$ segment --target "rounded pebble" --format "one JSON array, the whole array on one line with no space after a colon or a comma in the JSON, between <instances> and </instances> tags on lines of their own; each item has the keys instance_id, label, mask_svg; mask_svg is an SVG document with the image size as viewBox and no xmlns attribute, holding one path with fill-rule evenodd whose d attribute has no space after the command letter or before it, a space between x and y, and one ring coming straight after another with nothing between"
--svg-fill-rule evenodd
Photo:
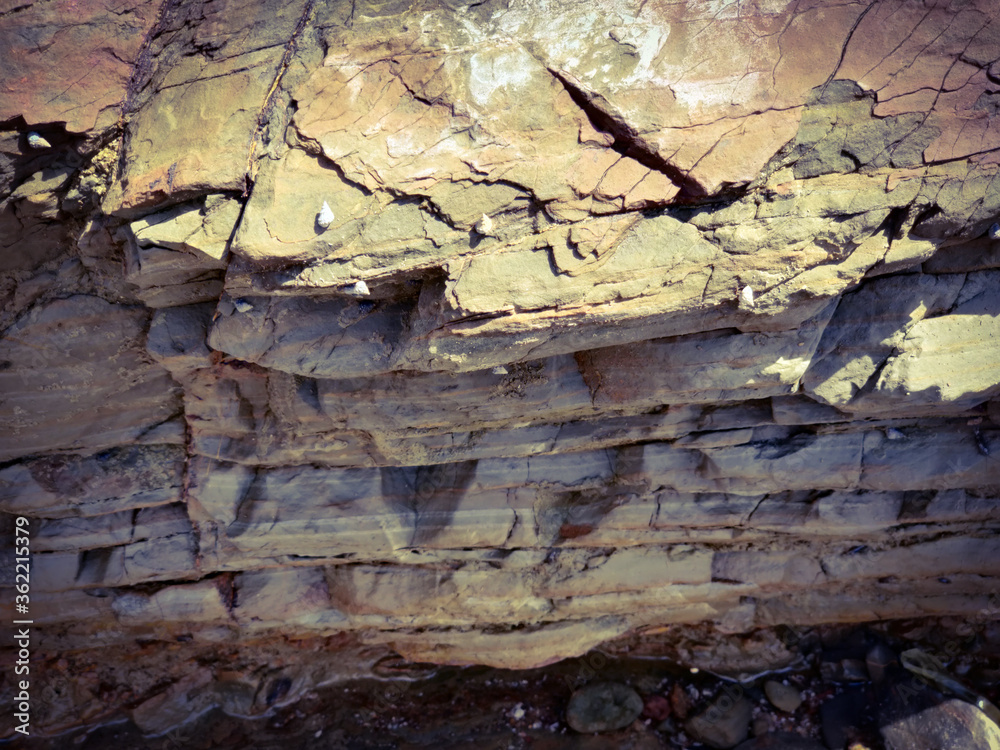
<instances>
[{"instance_id":1,"label":"rounded pebble","mask_svg":"<svg viewBox=\"0 0 1000 750\"><path fill-rule=\"evenodd\" d=\"M619 683L602 682L588 685L578 690L571 696L566 713L567 722L571 728L580 733L606 732L626 727L638 718L644 707L643 699L630 687Z\"/></svg>"}]
</instances>

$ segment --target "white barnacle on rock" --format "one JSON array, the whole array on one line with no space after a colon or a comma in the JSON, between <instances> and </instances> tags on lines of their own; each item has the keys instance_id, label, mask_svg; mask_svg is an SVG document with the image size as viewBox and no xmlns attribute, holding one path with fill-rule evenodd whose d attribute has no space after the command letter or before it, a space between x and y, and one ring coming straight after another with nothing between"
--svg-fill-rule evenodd
<instances>
[{"instance_id":1,"label":"white barnacle on rock","mask_svg":"<svg viewBox=\"0 0 1000 750\"><path fill-rule=\"evenodd\" d=\"M1000 223L995 223L990 226L988 231L988 235L990 239L995 240L1000 240Z\"/></svg>"},{"instance_id":2,"label":"white barnacle on rock","mask_svg":"<svg viewBox=\"0 0 1000 750\"><path fill-rule=\"evenodd\" d=\"M752 288L748 285L743 288L739 296L739 309L753 309L755 306L754 294Z\"/></svg>"},{"instance_id":3,"label":"white barnacle on rock","mask_svg":"<svg viewBox=\"0 0 1000 750\"><path fill-rule=\"evenodd\" d=\"M52 147L50 143L38 133L33 131L27 134L27 142L30 147L34 149L43 149Z\"/></svg>"},{"instance_id":4,"label":"white barnacle on rock","mask_svg":"<svg viewBox=\"0 0 1000 750\"><path fill-rule=\"evenodd\" d=\"M886 430L886 437L890 440L898 440L905 439L905 434L899 430L894 428L890 428Z\"/></svg>"},{"instance_id":5,"label":"white barnacle on rock","mask_svg":"<svg viewBox=\"0 0 1000 750\"><path fill-rule=\"evenodd\" d=\"M491 372L495 375L504 375L508 374L508 370L504 366L500 365L493 368Z\"/></svg>"},{"instance_id":6,"label":"white barnacle on rock","mask_svg":"<svg viewBox=\"0 0 1000 750\"><path fill-rule=\"evenodd\" d=\"M235 300L234 304L237 310L241 313L245 313L254 309L252 305L243 298Z\"/></svg>"},{"instance_id":7,"label":"white barnacle on rock","mask_svg":"<svg viewBox=\"0 0 1000 750\"><path fill-rule=\"evenodd\" d=\"M350 293L356 296L366 296L370 294L369 288L364 280L359 280L350 287Z\"/></svg>"},{"instance_id":8,"label":"white barnacle on rock","mask_svg":"<svg viewBox=\"0 0 1000 750\"><path fill-rule=\"evenodd\" d=\"M332 224L335 218L334 213L326 201L324 201L321 209L317 216L316 220L320 227L326 229Z\"/></svg>"},{"instance_id":9,"label":"white barnacle on rock","mask_svg":"<svg viewBox=\"0 0 1000 750\"><path fill-rule=\"evenodd\" d=\"M487 214L482 214L481 218L474 226L477 233L484 235L489 235L493 229L493 223L491 218Z\"/></svg>"}]
</instances>

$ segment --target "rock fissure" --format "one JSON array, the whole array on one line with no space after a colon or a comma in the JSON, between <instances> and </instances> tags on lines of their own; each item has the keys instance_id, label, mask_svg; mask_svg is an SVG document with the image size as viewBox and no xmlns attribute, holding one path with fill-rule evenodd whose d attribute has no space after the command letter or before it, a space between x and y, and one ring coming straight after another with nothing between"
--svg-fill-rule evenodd
<instances>
[{"instance_id":1,"label":"rock fissure","mask_svg":"<svg viewBox=\"0 0 1000 750\"><path fill-rule=\"evenodd\" d=\"M598 96L591 92L587 92L580 84L572 81L566 72L549 67L549 71L567 91L575 104L580 108L597 131L610 134L613 140L610 147L624 159L631 159L652 170L662 173L682 190L682 194L694 199L702 196L704 191L667 160L648 150L637 135L620 116L617 117L605 107L600 106Z\"/></svg>"},{"instance_id":2,"label":"rock fissure","mask_svg":"<svg viewBox=\"0 0 1000 750\"><path fill-rule=\"evenodd\" d=\"M154 734L216 703L255 717L336 676L243 650L248 677L233 678L222 662L251 643L320 643L363 673L391 648L410 661L529 668L650 633L700 627L713 638L880 619L978 617L999 576L1000 295L1000 130L995 123L997 9L980 0L953 11L893 1L768 9L632 3L583 13L561 0L543 14L519 4L477 7L171 0L118 7L79 6L80 24L53 21L51 4L25 4L0 15L0 44L24 48L0 77L0 266L0 520L28 517L33 535L32 611L46 665L61 651L102 653L107 683L135 679L134 652L156 672L128 698L103 702ZM98 710L84 694L37 710L39 732L54 734Z\"/></svg>"}]
</instances>

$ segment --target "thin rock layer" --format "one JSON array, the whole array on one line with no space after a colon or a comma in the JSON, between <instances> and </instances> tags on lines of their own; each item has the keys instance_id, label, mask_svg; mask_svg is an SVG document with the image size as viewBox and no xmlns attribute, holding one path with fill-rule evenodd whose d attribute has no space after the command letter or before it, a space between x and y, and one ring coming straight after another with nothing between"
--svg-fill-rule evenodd
<instances>
[{"instance_id":1,"label":"thin rock layer","mask_svg":"<svg viewBox=\"0 0 1000 750\"><path fill-rule=\"evenodd\" d=\"M994 2L733 4L616 2L350 3L175 0L108 9L98 3L29 3L0 16L0 36L15 53L0 75L0 510L33 523L32 611L45 648L115 648L142 639L237 643L274 634L391 648L413 661L525 668L580 654L614 638L674 624L707 623L722 631L934 615L995 619L1000 535L1000 243L991 229L1000 218L1000 17ZM206 667L161 692L176 721L223 701L218 675ZM88 698L45 708L39 726L56 732Z\"/></svg>"}]
</instances>

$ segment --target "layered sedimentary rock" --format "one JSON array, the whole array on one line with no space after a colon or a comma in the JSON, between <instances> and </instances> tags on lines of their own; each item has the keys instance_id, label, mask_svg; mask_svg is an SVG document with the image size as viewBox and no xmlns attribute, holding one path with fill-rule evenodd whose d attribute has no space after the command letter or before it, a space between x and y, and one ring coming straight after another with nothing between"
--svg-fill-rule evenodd
<instances>
[{"instance_id":1,"label":"layered sedimentary rock","mask_svg":"<svg viewBox=\"0 0 1000 750\"><path fill-rule=\"evenodd\" d=\"M32 615L48 648L110 648L149 639L231 644L269 634L384 644L411 660L526 667L576 655L626 633L701 621L733 634L761 627L951 614L996 618L1000 533L1000 15L992 2L738 3L180 2L107 7L92 3L24 5L0 17L0 36L13 61L0 75L0 295L0 511L32 521ZM202 691L188 713L225 701L220 676L203 670L172 691ZM162 729L155 705L143 705L149 730Z\"/></svg>"}]
</instances>

